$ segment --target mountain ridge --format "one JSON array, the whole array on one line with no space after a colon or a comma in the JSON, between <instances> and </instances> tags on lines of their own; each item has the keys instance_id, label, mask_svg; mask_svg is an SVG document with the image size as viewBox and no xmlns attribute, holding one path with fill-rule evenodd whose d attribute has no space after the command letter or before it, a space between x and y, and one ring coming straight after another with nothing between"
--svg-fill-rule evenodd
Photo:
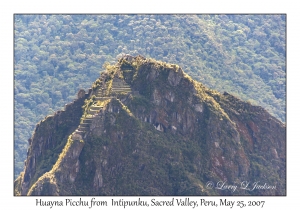
<instances>
[{"instance_id":1,"label":"mountain ridge","mask_svg":"<svg viewBox=\"0 0 300 210\"><path fill-rule=\"evenodd\" d=\"M43 136L39 137L39 125L32 138L24 172L15 182L15 195L22 195L250 195L285 195L285 125L273 117L262 108L240 100L227 93L221 94L204 86L200 83L193 80L176 64L169 64L138 56L125 55L113 66L107 66L107 70L94 83L88 93L82 90L78 94L78 99L64 111L72 112L82 106L82 110L76 114L76 123L64 130L62 141L58 143L53 141L54 137L46 139L53 142L52 149L46 155L44 150L49 147ZM210 181L216 182L221 180L233 183L258 178L270 184L276 184L278 188L269 191L259 190L255 192L221 192L215 189L205 189L205 182ZM40 170L49 156L57 160L55 164L49 164L44 170ZM43 124L47 127L52 118L48 116ZM58 117L61 112L57 112L53 118ZM53 135L57 135L56 130L52 128ZM65 144L64 149L60 145Z\"/></svg>"}]
</instances>

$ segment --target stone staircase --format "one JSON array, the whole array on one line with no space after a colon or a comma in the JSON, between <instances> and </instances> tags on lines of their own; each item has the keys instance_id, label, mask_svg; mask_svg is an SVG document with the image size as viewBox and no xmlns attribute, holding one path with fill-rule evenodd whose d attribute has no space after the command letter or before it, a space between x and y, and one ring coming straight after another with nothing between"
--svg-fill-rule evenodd
<instances>
[{"instance_id":1,"label":"stone staircase","mask_svg":"<svg viewBox=\"0 0 300 210\"><path fill-rule=\"evenodd\" d=\"M76 130L75 129L75 134L79 134L82 135L89 131L91 123L93 122L94 116L96 114L104 107L102 106L92 105L88 111L87 114L89 115L83 119L82 120L80 124Z\"/></svg>"},{"instance_id":2,"label":"stone staircase","mask_svg":"<svg viewBox=\"0 0 300 210\"><path fill-rule=\"evenodd\" d=\"M103 107L104 106L98 106L94 104L95 105L90 106L89 110L87 112L87 116L83 118L80 124L73 134L78 134L82 136L83 135L88 131L89 131L91 123L92 123L95 115L100 112ZM95 95L96 97L96 101L101 101L114 98L114 97L105 96L106 89L104 88L99 88L96 93Z\"/></svg>"},{"instance_id":3,"label":"stone staircase","mask_svg":"<svg viewBox=\"0 0 300 210\"><path fill-rule=\"evenodd\" d=\"M112 88L112 92L115 93L123 92L127 93L131 92L131 88L129 87L123 87L121 88Z\"/></svg>"},{"instance_id":4,"label":"stone staircase","mask_svg":"<svg viewBox=\"0 0 300 210\"><path fill-rule=\"evenodd\" d=\"M116 93L116 94L121 92L128 93L132 91L131 88L125 81L118 78L114 78L112 85L111 93L114 94L112 93Z\"/></svg>"},{"instance_id":5,"label":"stone staircase","mask_svg":"<svg viewBox=\"0 0 300 210\"><path fill-rule=\"evenodd\" d=\"M107 89L105 88L99 88L96 93L95 96L97 97L95 98L97 101L101 101L114 98L114 97L105 96L107 95L105 93Z\"/></svg>"},{"instance_id":6,"label":"stone staircase","mask_svg":"<svg viewBox=\"0 0 300 210\"><path fill-rule=\"evenodd\" d=\"M95 99L98 101L100 101L114 98L116 97L96 97Z\"/></svg>"},{"instance_id":7,"label":"stone staircase","mask_svg":"<svg viewBox=\"0 0 300 210\"><path fill-rule=\"evenodd\" d=\"M105 88L99 88L96 93L96 97L102 97L106 95L105 93L107 89Z\"/></svg>"},{"instance_id":8,"label":"stone staircase","mask_svg":"<svg viewBox=\"0 0 300 210\"><path fill-rule=\"evenodd\" d=\"M77 135L81 135L81 137L88 131L89 131L91 123L93 122L94 116L102 110L103 106L92 105L87 112L87 116L85 116L82 120L80 124L73 134L74 136L72 137L77 138L81 138ZM114 78L112 85L111 94L117 94L122 92L124 93L128 93L132 92L132 91L130 87L125 81L118 78ZM111 96L107 96L106 91L108 90L105 88L99 88L96 93L95 96L96 101L101 101L109 99L115 98L117 97Z\"/></svg>"}]
</instances>

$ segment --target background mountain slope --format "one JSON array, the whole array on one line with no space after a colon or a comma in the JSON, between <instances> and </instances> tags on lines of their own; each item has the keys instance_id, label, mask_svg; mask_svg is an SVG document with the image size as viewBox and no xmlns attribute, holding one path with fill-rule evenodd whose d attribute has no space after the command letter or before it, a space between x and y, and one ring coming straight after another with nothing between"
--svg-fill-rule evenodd
<instances>
[{"instance_id":1,"label":"background mountain slope","mask_svg":"<svg viewBox=\"0 0 300 210\"><path fill-rule=\"evenodd\" d=\"M28 145L27 140L31 136L36 124L48 114L60 109L75 98L76 92L81 88L86 89L98 77L103 65L107 61L114 63L115 58L123 54L142 55L164 61L178 64L193 78L214 89L228 92L254 104L261 105L273 115L285 123L285 82L286 68L285 64L286 22L286 15L15 15L15 91L15 177L22 171Z\"/></svg>"}]
</instances>

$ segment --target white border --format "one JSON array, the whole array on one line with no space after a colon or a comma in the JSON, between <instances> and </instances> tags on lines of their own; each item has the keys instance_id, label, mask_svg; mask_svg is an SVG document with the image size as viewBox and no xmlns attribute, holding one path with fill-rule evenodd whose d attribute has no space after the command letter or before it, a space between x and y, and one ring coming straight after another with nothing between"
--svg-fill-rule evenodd
<instances>
[{"instance_id":1,"label":"white border","mask_svg":"<svg viewBox=\"0 0 300 210\"><path fill-rule=\"evenodd\" d=\"M2 91L2 99L0 103L0 112L2 117L0 121L1 135L1 184L0 192L1 197L0 208L5 209L27 208L36 209L41 207L35 207L35 199L40 197L26 198L28 197L13 197L13 134L13 14L16 13L287 13L287 61L287 122L287 155L288 159L287 166L288 179L287 180L287 197L227 197L231 200L266 200L268 204L262 209L282 209L288 207L294 207L299 208L297 192L300 188L297 178L297 174L299 174L298 148L299 144L298 133L296 132L299 113L299 95L297 85L299 82L299 72L297 58L299 61L299 13L296 9L296 1L252 0L247 2L238 0L232 1L218 1L214 0L206 1L193 1L189 0L181 1L165 1L159 0L143 1L139 0L99 1L80 1L52 0L50 1L18 0L1 2L0 24L1 28L0 37L1 66L0 87ZM204 197L209 200L219 200L219 197ZM45 199L55 199L52 197L42 197ZM126 197L126 199L132 200L135 198Z\"/></svg>"}]
</instances>

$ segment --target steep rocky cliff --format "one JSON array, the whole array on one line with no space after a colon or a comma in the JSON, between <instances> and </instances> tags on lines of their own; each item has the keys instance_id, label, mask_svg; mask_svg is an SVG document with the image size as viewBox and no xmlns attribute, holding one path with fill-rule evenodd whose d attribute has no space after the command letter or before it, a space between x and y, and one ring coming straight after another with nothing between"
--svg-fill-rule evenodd
<instances>
[{"instance_id":1,"label":"steep rocky cliff","mask_svg":"<svg viewBox=\"0 0 300 210\"><path fill-rule=\"evenodd\" d=\"M21 195L286 195L286 127L261 107L251 105L227 93L222 94L207 88L192 79L177 65L164 63L142 57L123 56L115 66L109 66L94 83L87 94L83 91L78 92L78 99L61 111L39 123L31 139L24 171L15 182L15 195ZM229 185L239 187L235 190L229 189Z\"/></svg>"}]
</instances>

